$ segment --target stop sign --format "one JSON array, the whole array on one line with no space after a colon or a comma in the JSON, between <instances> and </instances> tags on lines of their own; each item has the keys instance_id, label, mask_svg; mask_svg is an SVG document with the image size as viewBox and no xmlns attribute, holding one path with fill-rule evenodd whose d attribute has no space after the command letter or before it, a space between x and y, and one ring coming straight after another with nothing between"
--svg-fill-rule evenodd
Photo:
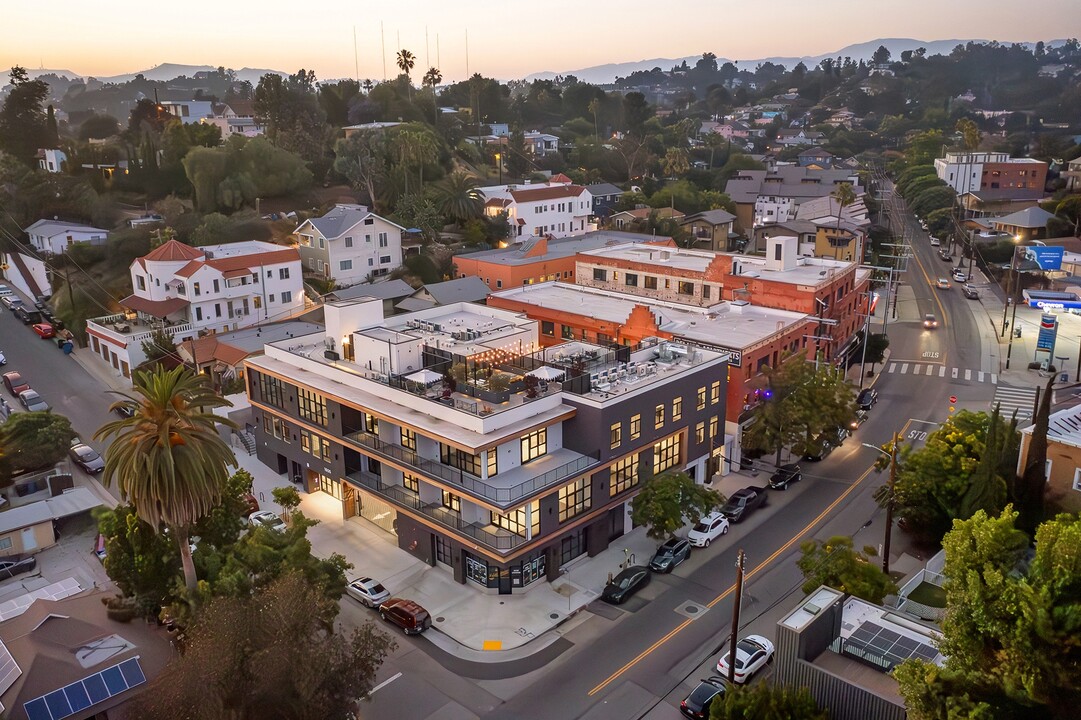
<instances>
[{"instance_id":1,"label":"stop sign","mask_svg":"<svg viewBox=\"0 0 1081 720\"><path fill-rule=\"evenodd\" d=\"M955 404L957 401L957 397L955 396L950 396L949 400L951 404Z\"/></svg>"}]
</instances>

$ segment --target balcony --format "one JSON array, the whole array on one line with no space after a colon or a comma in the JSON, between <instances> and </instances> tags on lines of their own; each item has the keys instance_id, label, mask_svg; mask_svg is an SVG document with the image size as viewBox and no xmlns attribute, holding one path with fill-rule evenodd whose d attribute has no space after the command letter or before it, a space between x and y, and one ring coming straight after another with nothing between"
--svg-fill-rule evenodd
<instances>
[{"instance_id":1,"label":"balcony","mask_svg":"<svg viewBox=\"0 0 1081 720\"><path fill-rule=\"evenodd\" d=\"M140 314L120 314L88 319L88 326L102 335L107 336L120 344L137 344L148 338L157 330L164 330L170 333L177 340L185 339L195 333L195 328L191 323L170 321L147 317Z\"/></svg>"},{"instance_id":2,"label":"balcony","mask_svg":"<svg viewBox=\"0 0 1081 720\"><path fill-rule=\"evenodd\" d=\"M375 455L407 467L424 475L453 485L477 497L505 507L580 474L598 463L598 454L582 455L564 449L558 450L549 455L496 476L497 480L505 482L507 486L497 487L469 473L421 456L399 445L385 442L368 433L361 431L345 434L343 438L362 448L372 451ZM515 478L532 473L538 473L515 484ZM568 461L557 464L565 457L576 456ZM549 465L555 465L543 472L537 472Z\"/></svg>"},{"instance_id":3,"label":"balcony","mask_svg":"<svg viewBox=\"0 0 1081 720\"><path fill-rule=\"evenodd\" d=\"M347 480L357 486L373 492L403 508L420 513L452 531L465 535L494 550L501 551L512 550L527 542L526 538L495 526L466 523L462 520L459 514L439 504L423 504L418 496L399 485L387 484L371 473L353 472L346 475Z\"/></svg>"}]
</instances>

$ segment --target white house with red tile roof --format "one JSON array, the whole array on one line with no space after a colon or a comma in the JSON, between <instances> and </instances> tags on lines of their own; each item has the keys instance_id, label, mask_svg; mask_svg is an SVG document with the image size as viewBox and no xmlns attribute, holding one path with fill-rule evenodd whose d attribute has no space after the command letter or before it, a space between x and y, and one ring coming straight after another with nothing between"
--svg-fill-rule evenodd
<instances>
[{"instance_id":1,"label":"white house with red tile roof","mask_svg":"<svg viewBox=\"0 0 1081 720\"><path fill-rule=\"evenodd\" d=\"M288 318L303 310L305 303L300 255L297 249L260 241L251 241L196 248L171 240L134 261L130 267L133 293L119 302L128 312L87 321L87 332L91 349L109 363L119 375L130 378L131 370L146 360L141 344L158 328L172 334L175 343L205 331L222 332Z\"/></svg>"},{"instance_id":2,"label":"white house with red tile roof","mask_svg":"<svg viewBox=\"0 0 1081 720\"><path fill-rule=\"evenodd\" d=\"M567 176L560 174L543 184L498 185L479 188L486 199L484 213L491 217L496 217L502 212L506 212L512 237L546 236L563 237L579 235L597 228L589 223L592 212L592 194L585 187L574 184Z\"/></svg>"}]
</instances>

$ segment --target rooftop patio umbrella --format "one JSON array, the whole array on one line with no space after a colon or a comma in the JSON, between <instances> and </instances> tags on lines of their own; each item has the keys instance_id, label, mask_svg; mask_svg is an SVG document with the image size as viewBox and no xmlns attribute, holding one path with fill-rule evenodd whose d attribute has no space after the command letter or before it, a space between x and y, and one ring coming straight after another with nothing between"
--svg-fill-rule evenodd
<instances>
[{"instance_id":1,"label":"rooftop patio umbrella","mask_svg":"<svg viewBox=\"0 0 1081 720\"><path fill-rule=\"evenodd\" d=\"M565 376L565 372L566 371L549 366L542 366L526 373L541 380L552 381L561 379Z\"/></svg>"},{"instance_id":2,"label":"rooftop patio umbrella","mask_svg":"<svg viewBox=\"0 0 1081 720\"><path fill-rule=\"evenodd\" d=\"M441 381L443 376L426 368L405 376L405 379L426 385L431 385Z\"/></svg>"}]
</instances>

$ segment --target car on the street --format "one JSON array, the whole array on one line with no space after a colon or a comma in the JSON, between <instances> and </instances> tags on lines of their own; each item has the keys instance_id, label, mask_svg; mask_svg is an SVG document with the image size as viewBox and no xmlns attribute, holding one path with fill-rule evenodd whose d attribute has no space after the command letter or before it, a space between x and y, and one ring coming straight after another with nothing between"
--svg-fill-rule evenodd
<instances>
[{"instance_id":1,"label":"car on the street","mask_svg":"<svg viewBox=\"0 0 1081 720\"><path fill-rule=\"evenodd\" d=\"M96 474L102 472L105 466L105 462L98 452L84 443L76 443L69 449L69 453L73 460L89 474Z\"/></svg>"},{"instance_id":2,"label":"car on the street","mask_svg":"<svg viewBox=\"0 0 1081 720\"><path fill-rule=\"evenodd\" d=\"M830 454L834 450L836 446L824 438L820 436L812 440L810 444L805 449L801 457L802 460L810 462L817 462L822 460Z\"/></svg>"},{"instance_id":3,"label":"car on the street","mask_svg":"<svg viewBox=\"0 0 1081 720\"><path fill-rule=\"evenodd\" d=\"M930 246L937 247L941 246L941 240L934 236L930 236Z\"/></svg>"},{"instance_id":4,"label":"car on the street","mask_svg":"<svg viewBox=\"0 0 1081 720\"><path fill-rule=\"evenodd\" d=\"M5 284L0 284L0 297L3 297L13 295L13 291Z\"/></svg>"},{"instance_id":5,"label":"car on the street","mask_svg":"<svg viewBox=\"0 0 1081 720\"><path fill-rule=\"evenodd\" d=\"M133 410L127 405L117 404L110 409L117 415L122 418L128 418L133 416L134 414Z\"/></svg>"},{"instance_id":6,"label":"car on the street","mask_svg":"<svg viewBox=\"0 0 1081 720\"><path fill-rule=\"evenodd\" d=\"M769 479L768 484L771 489L787 490L790 484L801 481L802 473L800 466L793 463L789 463L778 468Z\"/></svg>"},{"instance_id":7,"label":"car on the street","mask_svg":"<svg viewBox=\"0 0 1081 720\"><path fill-rule=\"evenodd\" d=\"M7 361L5 356L1 350L0 352L0 366L6 365Z\"/></svg>"},{"instance_id":8,"label":"car on the street","mask_svg":"<svg viewBox=\"0 0 1081 720\"><path fill-rule=\"evenodd\" d=\"M36 568L36 559L34 556L12 555L0 559L0 580L8 579L20 574L32 571Z\"/></svg>"},{"instance_id":9,"label":"car on the street","mask_svg":"<svg viewBox=\"0 0 1081 720\"><path fill-rule=\"evenodd\" d=\"M33 412L46 411L51 408L45 400L35 391L30 388L19 393L19 400L26 410Z\"/></svg>"},{"instance_id":10,"label":"car on the street","mask_svg":"<svg viewBox=\"0 0 1081 720\"><path fill-rule=\"evenodd\" d=\"M877 402L878 398L877 390L873 388L864 388L858 395L856 401L858 408L865 411L869 411Z\"/></svg>"},{"instance_id":11,"label":"car on the street","mask_svg":"<svg viewBox=\"0 0 1081 720\"><path fill-rule=\"evenodd\" d=\"M241 514L245 517L247 517L260 510L260 506L258 500L251 492L242 494L241 499L244 504L244 509Z\"/></svg>"},{"instance_id":12,"label":"car on the street","mask_svg":"<svg viewBox=\"0 0 1081 720\"><path fill-rule=\"evenodd\" d=\"M741 684L745 683L759 670L772 660L775 649L771 641L760 635L749 635L738 642L736 648L735 672L733 678L736 683ZM731 652L724 654L718 661L716 668L719 675L727 678Z\"/></svg>"},{"instance_id":13,"label":"car on the street","mask_svg":"<svg viewBox=\"0 0 1081 720\"><path fill-rule=\"evenodd\" d=\"M855 431L869 418L869 412L863 409L859 409L855 412L854 419L849 424L850 434Z\"/></svg>"},{"instance_id":14,"label":"car on the street","mask_svg":"<svg viewBox=\"0 0 1081 720\"><path fill-rule=\"evenodd\" d=\"M2 375L3 384L12 395L17 397L22 392L30 389L30 385L24 380L19 372L15 371L10 371Z\"/></svg>"},{"instance_id":15,"label":"car on the street","mask_svg":"<svg viewBox=\"0 0 1081 720\"><path fill-rule=\"evenodd\" d=\"M919 222L920 226L922 230L927 231L928 229L928 225L926 221L921 219Z\"/></svg>"},{"instance_id":16,"label":"car on the street","mask_svg":"<svg viewBox=\"0 0 1081 720\"><path fill-rule=\"evenodd\" d=\"M765 487L750 486L739 490L732 494L725 505L721 508L721 512L733 523L740 522L756 509L765 505L767 500L767 491Z\"/></svg>"},{"instance_id":17,"label":"car on the street","mask_svg":"<svg viewBox=\"0 0 1081 720\"><path fill-rule=\"evenodd\" d=\"M13 310L18 307L22 306L22 300L13 294L2 296L0 300L9 310Z\"/></svg>"},{"instance_id":18,"label":"car on the street","mask_svg":"<svg viewBox=\"0 0 1081 720\"><path fill-rule=\"evenodd\" d=\"M285 522L276 513L266 510L260 510L248 516L249 525L253 527L265 527L276 532L284 533L287 529Z\"/></svg>"},{"instance_id":19,"label":"car on the street","mask_svg":"<svg viewBox=\"0 0 1081 720\"><path fill-rule=\"evenodd\" d=\"M968 277L965 271L959 269L955 269L952 274L953 279L957 282L962 283L967 283Z\"/></svg>"},{"instance_id":20,"label":"car on the street","mask_svg":"<svg viewBox=\"0 0 1081 720\"><path fill-rule=\"evenodd\" d=\"M934 329L938 327L938 322L936 316L933 314L925 314L923 321L923 327L926 329Z\"/></svg>"},{"instance_id":21,"label":"car on the street","mask_svg":"<svg viewBox=\"0 0 1081 720\"><path fill-rule=\"evenodd\" d=\"M688 540L676 537L671 537L659 547L649 563L649 568L655 572L662 573L670 572L689 557L691 552L691 546Z\"/></svg>"},{"instance_id":22,"label":"car on the street","mask_svg":"<svg viewBox=\"0 0 1081 720\"><path fill-rule=\"evenodd\" d=\"M719 511L715 511L699 520L688 534L688 542L695 547L708 547L712 541L727 533L729 528L729 520Z\"/></svg>"},{"instance_id":23,"label":"car on the street","mask_svg":"<svg viewBox=\"0 0 1081 720\"><path fill-rule=\"evenodd\" d=\"M379 608L380 617L385 621L390 622L401 628L406 635L418 635L431 626L432 622L430 615L423 607L413 601L401 598L388 598L382 602Z\"/></svg>"},{"instance_id":24,"label":"car on the street","mask_svg":"<svg viewBox=\"0 0 1081 720\"><path fill-rule=\"evenodd\" d=\"M35 299L34 304L35 309L40 311L47 308L47 304L48 298L39 294Z\"/></svg>"},{"instance_id":25,"label":"car on the street","mask_svg":"<svg viewBox=\"0 0 1081 720\"><path fill-rule=\"evenodd\" d=\"M946 249L938 251L938 255L941 260L949 262L952 261L952 254Z\"/></svg>"},{"instance_id":26,"label":"car on the street","mask_svg":"<svg viewBox=\"0 0 1081 720\"><path fill-rule=\"evenodd\" d=\"M45 323L37 323L30 326L37 335L41 338L44 339L49 339L55 337L55 329L53 325Z\"/></svg>"},{"instance_id":27,"label":"car on the street","mask_svg":"<svg viewBox=\"0 0 1081 720\"><path fill-rule=\"evenodd\" d=\"M700 680L698 684L687 697L680 703L680 710L683 715L694 720L702 720L710 717L710 708L715 699L723 695L727 687L727 682L724 678L717 676L712 676Z\"/></svg>"},{"instance_id":28,"label":"car on the street","mask_svg":"<svg viewBox=\"0 0 1081 720\"><path fill-rule=\"evenodd\" d=\"M19 305L11 313L25 325L30 325L41 322L42 318L41 314L38 310L29 308L23 305Z\"/></svg>"},{"instance_id":29,"label":"car on the street","mask_svg":"<svg viewBox=\"0 0 1081 720\"><path fill-rule=\"evenodd\" d=\"M979 299L980 295L977 289L967 284L962 287L963 296L967 299Z\"/></svg>"},{"instance_id":30,"label":"car on the street","mask_svg":"<svg viewBox=\"0 0 1081 720\"><path fill-rule=\"evenodd\" d=\"M642 588L649 584L652 575L646 566L630 566L621 571L603 589L601 599L611 604L622 604Z\"/></svg>"},{"instance_id":31,"label":"car on the street","mask_svg":"<svg viewBox=\"0 0 1081 720\"><path fill-rule=\"evenodd\" d=\"M350 581L346 587L346 594L369 608L377 608L385 601L390 598L390 594L382 584L377 581L367 577L362 577Z\"/></svg>"},{"instance_id":32,"label":"car on the street","mask_svg":"<svg viewBox=\"0 0 1081 720\"><path fill-rule=\"evenodd\" d=\"M935 285L937 289L942 290L947 290L951 289L951 282L946 278L940 277L936 279Z\"/></svg>"}]
</instances>

